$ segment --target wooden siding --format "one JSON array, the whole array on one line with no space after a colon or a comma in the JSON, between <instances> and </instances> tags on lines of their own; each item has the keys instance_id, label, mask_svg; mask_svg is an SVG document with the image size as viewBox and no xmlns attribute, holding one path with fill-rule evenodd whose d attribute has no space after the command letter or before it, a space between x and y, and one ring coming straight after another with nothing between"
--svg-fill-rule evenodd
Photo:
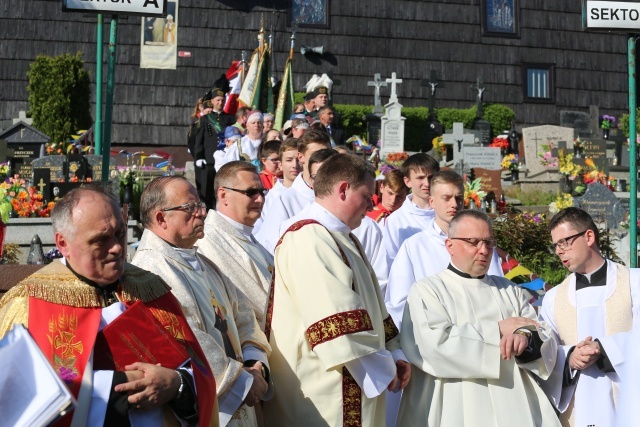
<instances>
[{"instance_id":1,"label":"wooden siding","mask_svg":"<svg viewBox=\"0 0 640 427\"><path fill-rule=\"evenodd\" d=\"M366 84L377 71L387 78L394 71L404 81L398 88L399 101L406 106L426 106L427 88L419 86L433 68L447 85L438 91L438 106L464 108L474 105L476 94L470 87L480 75L486 83L485 102L504 103L515 110L518 126L559 123L560 110L588 111L589 105L598 105L602 113L618 116L627 110L626 40L624 35L581 32L580 1L520 0L520 39L482 36L480 0L413 1L405 0L370 0L366 2L332 0L331 5L331 29L298 29L295 45L322 46L328 53L319 65L297 53L294 62L295 88L300 91L312 74L328 73L340 82L333 90L334 103L373 104L373 90ZM178 70L139 69L140 17L128 17L120 20L118 42L113 134L113 144L185 145L188 117L194 102L244 49L249 56L255 45L262 14L267 28L274 26L276 67L280 74L288 52L290 29L287 25L287 0L181 0L179 7L179 50L191 51L191 58L178 58ZM3 0L0 4L0 127L8 127L18 111L28 109L26 72L37 55L83 52L87 68L95 78L95 16L61 12L60 0ZM555 102L549 105L523 102L522 63L555 64ZM109 25L106 17L104 54L106 64ZM388 100L389 89L382 88L383 100Z\"/></svg>"}]
</instances>

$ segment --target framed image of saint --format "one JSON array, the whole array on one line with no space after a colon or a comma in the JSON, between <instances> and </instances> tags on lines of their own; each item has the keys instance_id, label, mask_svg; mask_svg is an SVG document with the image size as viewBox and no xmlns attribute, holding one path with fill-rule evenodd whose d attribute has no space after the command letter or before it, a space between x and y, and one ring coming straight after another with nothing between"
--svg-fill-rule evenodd
<instances>
[{"instance_id":1,"label":"framed image of saint","mask_svg":"<svg viewBox=\"0 0 640 427\"><path fill-rule=\"evenodd\" d=\"M519 17L519 0L481 0L481 10L482 32L484 36L520 38Z\"/></svg>"},{"instance_id":2,"label":"framed image of saint","mask_svg":"<svg viewBox=\"0 0 640 427\"><path fill-rule=\"evenodd\" d=\"M294 26L302 28L330 28L330 0L291 0L291 5L289 11L289 20L290 26Z\"/></svg>"}]
</instances>

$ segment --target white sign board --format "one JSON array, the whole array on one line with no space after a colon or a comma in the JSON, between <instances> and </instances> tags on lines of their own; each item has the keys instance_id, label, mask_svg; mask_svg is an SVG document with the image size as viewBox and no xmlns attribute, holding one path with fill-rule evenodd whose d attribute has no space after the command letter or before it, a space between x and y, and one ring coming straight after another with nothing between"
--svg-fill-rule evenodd
<instances>
[{"instance_id":1,"label":"white sign board","mask_svg":"<svg viewBox=\"0 0 640 427\"><path fill-rule=\"evenodd\" d=\"M463 154L464 162L467 163L469 168L482 168L490 170L500 170L502 169L501 165L502 157L500 148L496 147L481 147L463 146Z\"/></svg>"},{"instance_id":2,"label":"white sign board","mask_svg":"<svg viewBox=\"0 0 640 427\"><path fill-rule=\"evenodd\" d=\"M583 29L587 30L589 29L628 30L636 30L640 29L640 3L632 3L617 1L607 1L599 0L597 1L583 0L582 7L582 11Z\"/></svg>"},{"instance_id":3,"label":"white sign board","mask_svg":"<svg viewBox=\"0 0 640 427\"><path fill-rule=\"evenodd\" d=\"M152 16L166 16L167 12L167 0L63 0L63 11L70 11L103 13L114 14Z\"/></svg>"}]
</instances>

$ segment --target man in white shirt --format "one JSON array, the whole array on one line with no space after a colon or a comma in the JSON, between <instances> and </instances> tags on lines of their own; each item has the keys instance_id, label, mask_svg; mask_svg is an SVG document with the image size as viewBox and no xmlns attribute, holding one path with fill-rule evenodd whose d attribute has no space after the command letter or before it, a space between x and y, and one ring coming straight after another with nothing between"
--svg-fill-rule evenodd
<instances>
[{"instance_id":1,"label":"man in white shirt","mask_svg":"<svg viewBox=\"0 0 640 427\"><path fill-rule=\"evenodd\" d=\"M449 224L455 215L464 208L464 189L463 178L454 171L437 171L430 180L430 205L435 212L435 216L424 229L404 241L391 267L385 300L387 309L401 330L402 317L407 296L412 285L417 281L445 270L450 261L450 256L445 245L449 229ZM499 276L503 276L499 258L494 250L488 274Z\"/></svg>"},{"instance_id":2,"label":"man in white shirt","mask_svg":"<svg viewBox=\"0 0 640 427\"><path fill-rule=\"evenodd\" d=\"M324 148L330 148L330 140L327 133L309 129L298 141L298 160L304 170L294 181L290 189L276 195L265 214L263 222L255 237L269 252L273 253L277 241L280 236L279 232L281 223L295 215L314 200L315 196L310 181L310 173L308 167L308 161L312 154Z\"/></svg>"},{"instance_id":3,"label":"man in white shirt","mask_svg":"<svg viewBox=\"0 0 640 427\"><path fill-rule=\"evenodd\" d=\"M401 169L404 175L405 184L411 189L411 193L400 208L389 217L386 225L383 229L383 239L388 259L392 262L403 242L414 234L425 229L430 222L434 218L435 214L429 203L429 179L435 172L439 171L439 163L432 157L423 153L418 153L409 157L404 163Z\"/></svg>"}]
</instances>

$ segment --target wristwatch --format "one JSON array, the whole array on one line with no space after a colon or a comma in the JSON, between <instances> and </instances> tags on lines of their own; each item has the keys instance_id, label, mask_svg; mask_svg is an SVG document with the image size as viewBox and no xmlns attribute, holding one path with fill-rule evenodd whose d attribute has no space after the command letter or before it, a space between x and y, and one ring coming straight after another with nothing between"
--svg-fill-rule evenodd
<instances>
[{"instance_id":1,"label":"wristwatch","mask_svg":"<svg viewBox=\"0 0 640 427\"><path fill-rule=\"evenodd\" d=\"M179 375L180 381L180 385L176 395L173 400L179 400L183 395L185 391L185 382L182 374L179 370L174 371Z\"/></svg>"}]
</instances>

